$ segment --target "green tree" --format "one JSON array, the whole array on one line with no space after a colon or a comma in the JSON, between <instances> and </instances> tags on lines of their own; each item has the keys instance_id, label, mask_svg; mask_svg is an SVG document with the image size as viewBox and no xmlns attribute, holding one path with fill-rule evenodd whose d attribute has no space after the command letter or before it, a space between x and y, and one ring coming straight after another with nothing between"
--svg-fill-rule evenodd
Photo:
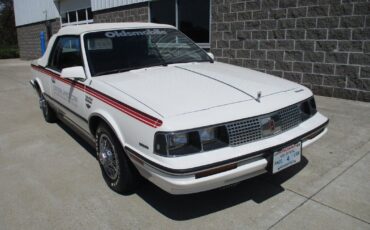
<instances>
[{"instance_id":1,"label":"green tree","mask_svg":"<svg viewBox=\"0 0 370 230\"><path fill-rule=\"evenodd\" d=\"M14 10L13 1L11 0L0 0L0 47L16 47L17 45L17 38L15 24Z\"/></svg>"}]
</instances>

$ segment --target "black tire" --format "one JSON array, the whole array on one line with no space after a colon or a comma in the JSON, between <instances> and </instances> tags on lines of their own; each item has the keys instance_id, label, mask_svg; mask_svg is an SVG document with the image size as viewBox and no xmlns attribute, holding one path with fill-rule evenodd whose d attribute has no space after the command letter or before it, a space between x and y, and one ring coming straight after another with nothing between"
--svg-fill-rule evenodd
<instances>
[{"instance_id":1,"label":"black tire","mask_svg":"<svg viewBox=\"0 0 370 230\"><path fill-rule=\"evenodd\" d=\"M121 144L115 135L111 130L106 124L102 123L99 126L96 132L96 136L95 140L96 144L96 156L100 166L104 180L111 189L121 194L127 195L133 193L135 189L138 185L141 178L137 170L127 156ZM104 150L104 142L107 138L112 146L110 153ZM114 167L110 167L110 169L107 169L108 165L113 165L108 163L110 160L116 164L115 166L117 173L112 175L112 171L114 171ZM109 143L105 144L106 149L110 149L107 147Z\"/></svg>"},{"instance_id":2,"label":"black tire","mask_svg":"<svg viewBox=\"0 0 370 230\"><path fill-rule=\"evenodd\" d=\"M40 94L39 100L40 108L42 112L44 118L46 122L51 123L55 123L57 121L57 117L55 112L53 108L52 109L46 100L43 94Z\"/></svg>"}]
</instances>

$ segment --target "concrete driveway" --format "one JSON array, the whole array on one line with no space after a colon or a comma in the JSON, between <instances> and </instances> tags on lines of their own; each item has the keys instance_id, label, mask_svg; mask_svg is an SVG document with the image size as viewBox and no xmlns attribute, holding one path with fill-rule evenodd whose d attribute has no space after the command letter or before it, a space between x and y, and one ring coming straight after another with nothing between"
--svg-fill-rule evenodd
<instances>
[{"instance_id":1,"label":"concrete driveway","mask_svg":"<svg viewBox=\"0 0 370 230\"><path fill-rule=\"evenodd\" d=\"M61 124L49 124L45 123L39 110L37 98L27 81L31 80L29 63L17 60L0 60L0 229L207 229L370 229L370 103L365 103L322 97L317 97L318 109L331 119L328 134L318 142L305 150L303 161L298 165L274 176L261 176L229 188L192 195L182 196L171 196L148 182L143 183L135 195L124 196L114 193L105 185L92 149L69 129Z\"/></svg>"}]
</instances>

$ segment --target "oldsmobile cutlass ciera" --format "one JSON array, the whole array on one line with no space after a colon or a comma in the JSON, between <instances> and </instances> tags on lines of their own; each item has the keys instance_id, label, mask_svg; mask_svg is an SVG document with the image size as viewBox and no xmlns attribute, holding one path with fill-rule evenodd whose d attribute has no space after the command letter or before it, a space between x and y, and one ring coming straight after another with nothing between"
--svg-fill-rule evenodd
<instances>
[{"instance_id":1,"label":"oldsmobile cutlass ciera","mask_svg":"<svg viewBox=\"0 0 370 230\"><path fill-rule=\"evenodd\" d=\"M46 122L53 122L59 119L70 125L82 136L96 145L96 155L104 178L110 188L121 193L132 192L142 176L169 193L176 194L195 193L229 185L266 172L276 173L301 161L302 149L322 137L327 131L328 119L318 112L312 92L304 86L256 71L214 61L213 55L207 53L174 27L167 25L144 23L116 23L112 24L96 24L64 27L51 37L45 55L31 64L34 79L30 82L38 93L40 107Z\"/></svg>"}]
</instances>

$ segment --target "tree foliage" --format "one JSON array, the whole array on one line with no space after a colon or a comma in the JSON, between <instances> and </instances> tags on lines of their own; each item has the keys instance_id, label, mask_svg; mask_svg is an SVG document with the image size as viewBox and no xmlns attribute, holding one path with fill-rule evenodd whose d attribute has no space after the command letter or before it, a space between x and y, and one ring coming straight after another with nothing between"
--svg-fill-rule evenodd
<instances>
[{"instance_id":1,"label":"tree foliage","mask_svg":"<svg viewBox=\"0 0 370 230\"><path fill-rule=\"evenodd\" d=\"M17 38L15 24L15 22L13 0L0 0L0 47L13 47L17 46Z\"/></svg>"}]
</instances>

